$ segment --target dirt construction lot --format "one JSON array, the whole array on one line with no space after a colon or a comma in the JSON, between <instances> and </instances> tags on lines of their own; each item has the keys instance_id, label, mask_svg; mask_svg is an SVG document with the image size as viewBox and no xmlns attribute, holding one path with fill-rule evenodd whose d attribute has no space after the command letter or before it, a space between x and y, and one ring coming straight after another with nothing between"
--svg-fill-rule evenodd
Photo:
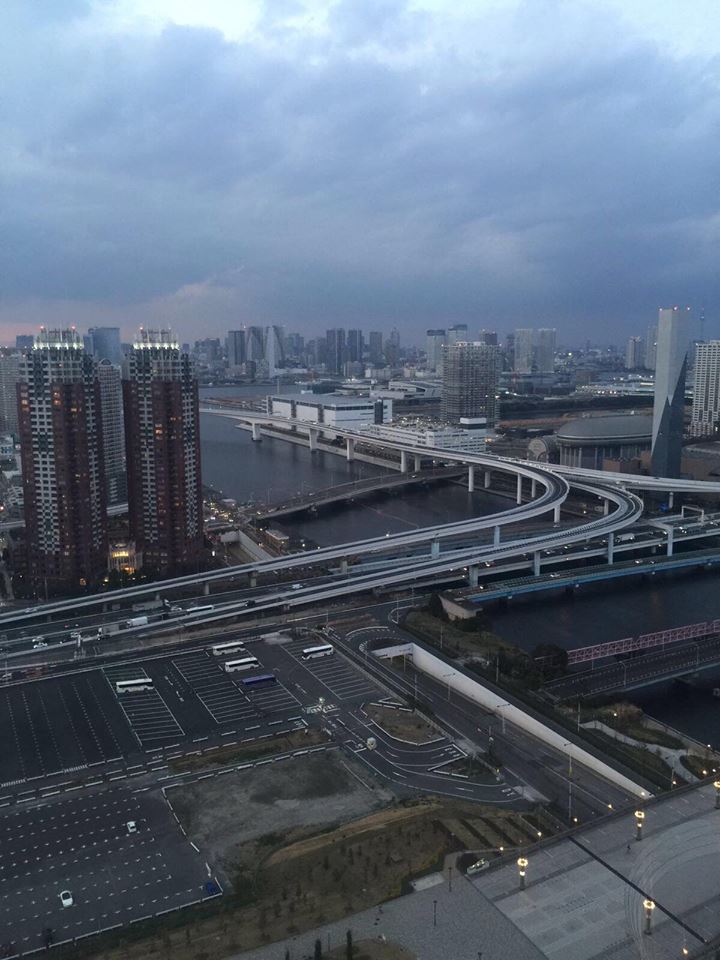
<instances>
[{"instance_id":1,"label":"dirt construction lot","mask_svg":"<svg viewBox=\"0 0 720 960\"><path fill-rule=\"evenodd\" d=\"M268 853L280 842L287 843L312 831L362 817L390 803L393 794L369 781L367 787L348 770L342 757L336 750L255 768L250 776L243 771L170 792L169 798L188 833L232 887L242 846L262 838L261 846Z\"/></svg>"}]
</instances>

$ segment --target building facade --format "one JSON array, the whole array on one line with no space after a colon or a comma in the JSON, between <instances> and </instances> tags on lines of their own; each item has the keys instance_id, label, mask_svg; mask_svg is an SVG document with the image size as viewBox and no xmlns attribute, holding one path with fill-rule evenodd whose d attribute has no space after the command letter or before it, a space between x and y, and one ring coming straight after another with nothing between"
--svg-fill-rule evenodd
<instances>
[{"instance_id":1,"label":"building facade","mask_svg":"<svg viewBox=\"0 0 720 960\"><path fill-rule=\"evenodd\" d=\"M108 503L112 505L125 502L127 498L127 485L125 463L125 443L121 368L112 363L106 358L97 363L96 371L100 392L100 404L103 438L103 459Z\"/></svg>"},{"instance_id":2,"label":"building facade","mask_svg":"<svg viewBox=\"0 0 720 960\"><path fill-rule=\"evenodd\" d=\"M443 350L443 384L442 419L449 423L457 423L463 418L485 418L488 428L494 428L496 417L497 392L499 373L499 348L479 342L459 342L446 344Z\"/></svg>"},{"instance_id":3,"label":"building facade","mask_svg":"<svg viewBox=\"0 0 720 960\"><path fill-rule=\"evenodd\" d=\"M532 373L533 367L534 330L529 328L515 329L514 339L513 368L515 372L522 373Z\"/></svg>"},{"instance_id":4,"label":"building facade","mask_svg":"<svg viewBox=\"0 0 720 960\"><path fill-rule=\"evenodd\" d=\"M372 437L409 446L422 447L434 451L449 451L476 454L485 452L486 446L487 430L477 423L465 427L461 424L456 425L419 418L406 418L385 424L371 424L362 427L362 433Z\"/></svg>"},{"instance_id":5,"label":"building facade","mask_svg":"<svg viewBox=\"0 0 720 960\"><path fill-rule=\"evenodd\" d=\"M554 361L556 346L556 330L553 328L541 328L537 331L535 351L535 363L538 373L543 374L554 373Z\"/></svg>"},{"instance_id":6,"label":"building facade","mask_svg":"<svg viewBox=\"0 0 720 960\"><path fill-rule=\"evenodd\" d=\"M720 419L720 341L715 340L696 344L693 399L691 421L691 434L697 437L716 437L718 433L718 426Z\"/></svg>"},{"instance_id":7,"label":"building facade","mask_svg":"<svg viewBox=\"0 0 720 960\"><path fill-rule=\"evenodd\" d=\"M657 336L655 391L654 396L651 463L653 475L663 477L678 477L680 472L682 439L683 434L687 344L688 311L673 307L659 309Z\"/></svg>"},{"instance_id":8,"label":"building facade","mask_svg":"<svg viewBox=\"0 0 720 960\"><path fill-rule=\"evenodd\" d=\"M246 358L246 331L244 327L242 329L228 331L226 339L226 350L228 366L231 368L240 368L245 364Z\"/></svg>"},{"instance_id":9,"label":"building facade","mask_svg":"<svg viewBox=\"0 0 720 960\"><path fill-rule=\"evenodd\" d=\"M21 358L17 394L19 430L22 456L25 527L29 581L39 596L59 590L71 590L95 583L105 574L107 554L106 492L104 471L100 389L93 359L84 351L82 338L73 330L41 331L30 350Z\"/></svg>"},{"instance_id":10,"label":"building facade","mask_svg":"<svg viewBox=\"0 0 720 960\"><path fill-rule=\"evenodd\" d=\"M145 564L167 574L192 567L198 562L203 548L203 521L200 454L198 385L189 355L182 353L170 330L141 330L126 361L123 383L130 535Z\"/></svg>"},{"instance_id":11,"label":"building facade","mask_svg":"<svg viewBox=\"0 0 720 960\"><path fill-rule=\"evenodd\" d=\"M17 435L18 429L17 385L19 378L19 370L20 356L18 352L1 350L0 355L0 431Z\"/></svg>"},{"instance_id":12,"label":"building facade","mask_svg":"<svg viewBox=\"0 0 720 960\"><path fill-rule=\"evenodd\" d=\"M113 327L97 327L89 329L88 334L91 339L93 356L98 360L107 360L117 366L121 366L123 357L120 329Z\"/></svg>"},{"instance_id":13,"label":"building facade","mask_svg":"<svg viewBox=\"0 0 720 960\"><path fill-rule=\"evenodd\" d=\"M443 329L428 329L426 335L426 345L427 367L428 371L437 372L441 370L442 362L442 349L446 342L446 331Z\"/></svg>"},{"instance_id":14,"label":"building facade","mask_svg":"<svg viewBox=\"0 0 720 960\"><path fill-rule=\"evenodd\" d=\"M628 339L626 347L625 366L626 370L636 370L644 367L644 342L642 338L638 336L633 336Z\"/></svg>"}]
</instances>

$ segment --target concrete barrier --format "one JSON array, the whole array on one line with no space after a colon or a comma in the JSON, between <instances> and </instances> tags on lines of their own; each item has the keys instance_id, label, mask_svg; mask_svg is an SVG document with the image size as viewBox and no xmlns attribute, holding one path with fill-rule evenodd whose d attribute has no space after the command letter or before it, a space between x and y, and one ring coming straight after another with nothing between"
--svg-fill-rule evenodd
<instances>
[{"instance_id":1,"label":"concrete barrier","mask_svg":"<svg viewBox=\"0 0 720 960\"><path fill-rule=\"evenodd\" d=\"M415 669L427 674L503 720L510 723L563 754L571 758L574 763L580 763L622 789L638 797L647 799L651 795L649 791L575 743L566 736L534 717L478 681L462 672L450 663L415 643L408 643L373 651L374 656L381 658L404 655L410 656Z\"/></svg>"}]
</instances>

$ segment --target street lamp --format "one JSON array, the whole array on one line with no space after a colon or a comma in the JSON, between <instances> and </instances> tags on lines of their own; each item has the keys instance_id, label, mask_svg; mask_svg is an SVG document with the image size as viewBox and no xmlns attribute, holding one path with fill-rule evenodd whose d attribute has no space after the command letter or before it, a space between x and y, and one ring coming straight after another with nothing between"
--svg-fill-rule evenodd
<instances>
[{"instance_id":1,"label":"street lamp","mask_svg":"<svg viewBox=\"0 0 720 960\"><path fill-rule=\"evenodd\" d=\"M528 859L524 857L520 857L517 861L517 864L519 872L520 889L523 890L525 889L526 877L526 870L528 866Z\"/></svg>"},{"instance_id":2,"label":"street lamp","mask_svg":"<svg viewBox=\"0 0 720 960\"><path fill-rule=\"evenodd\" d=\"M643 901L643 905L645 912L645 926L644 933L647 935L651 935L652 931L651 927L652 923L652 914L656 905L651 899L646 899Z\"/></svg>"},{"instance_id":3,"label":"street lamp","mask_svg":"<svg viewBox=\"0 0 720 960\"><path fill-rule=\"evenodd\" d=\"M634 813L636 824L636 840L639 841L642 839L642 832L643 824L645 817L645 811L637 809Z\"/></svg>"},{"instance_id":4,"label":"street lamp","mask_svg":"<svg viewBox=\"0 0 720 960\"><path fill-rule=\"evenodd\" d=\"M720 780L716 780L713 785L716 791L715 798L715 809L720 809Z\"/></svg>"}]
</instances>

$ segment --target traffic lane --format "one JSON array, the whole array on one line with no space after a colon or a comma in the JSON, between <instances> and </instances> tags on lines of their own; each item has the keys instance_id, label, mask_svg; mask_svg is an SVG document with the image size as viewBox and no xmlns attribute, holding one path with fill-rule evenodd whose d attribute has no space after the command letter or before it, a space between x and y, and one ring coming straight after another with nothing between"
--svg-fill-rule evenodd
<instances>
[{"instance_id":1,"label":"traffic lane","mask_svg":"<svg viewBox=\"0 0 720 960\"><path fill-rule=\"evenodd\" d=\"M571 790L567 775L568 760L563 754L550 748L545 751L551 762L549 769L542 763L537 762L538 749L546 746L509 724L502 724L500 719L468 701L461 707L464 698L454 693L448 701L445 686L410 667L409 674L398 675L377 660L374 667L394 686L403 688L407 695L414 695L416 675L419 692L441 721L446 720L456 730L472 742L478 743L478 733L483 733L487 745L492 736L501 754L507 783L527 784L549 799L555 799L566 812L570 823L580 808L584 815L597 815L606 812L610 804L614 807L635 802L631 795L596 775L580 764L573 764L573 782L583 797L574 796L573 801L579 804L574 813L570 806ZM362 643L375 637L384 641L400 640L404 642L412 638L398 636L394 631L381 627L357 631L351 643L356 649Z\"/></svg>"},{"instance_id":2,"label":"traffic lane","mask_svg":"<svg viewBox=\"0 0 720 960\"><path fill-rule=\"evenodd\" d=\"M366 746L356 751L346 747L351 755L364 764L375 774L398 785L408 791L432 793L464 800L504 806L510 809L529 809L532 805L520 797L515 791L503 784L481 784L426 772L408 771L398 766L391 760L374 750L368 750Z\"/></svg>"},{"instance_id":3,"label":"traffic lane","mask_svg":"<svg viewBox=\"0 0 720 960\"><path fill-rule=\"evenodd\" d=\"M430 744L419 744L415 745L401 741L391 736L376 725L361 718L354 714L349 714L349 719L345 725L347 730L354 732L361 741L371 737L376 741L376 748L399 766L412 768L418 766L427 768L460 759L466 755L458 746L445 736L439 736L437 742Z\"/></svg>"},{"instance_id":4,"label":"traffic lane","mask_svg":"<svg viewBox=\"0 0 720 960\"><path fill-rule=\"evenodd\" d=\"M56 801L12 811L0 819L0 866L7 868L0 875L0 942L13 942L21 949L42 945L42 930L50 926L57 941L199 899L207 876L204 862L181 835L163 799L121 790ZM62 907L59 893L68 889L73 896L73 907ZM128 833L127 820L135 821L137 832Z\"/></svg>"}]
</instances>

